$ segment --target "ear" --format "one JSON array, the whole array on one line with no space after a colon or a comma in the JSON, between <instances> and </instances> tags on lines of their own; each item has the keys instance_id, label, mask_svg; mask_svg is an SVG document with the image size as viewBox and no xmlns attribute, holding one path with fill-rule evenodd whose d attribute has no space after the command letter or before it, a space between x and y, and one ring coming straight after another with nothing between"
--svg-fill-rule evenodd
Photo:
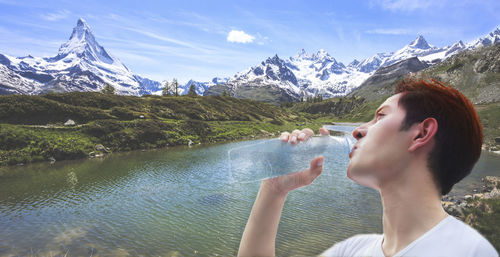
<instances>
[{"instance_id":1,"label":"ear","mask_svg":"<svg viewBox=\"0 0 500 257\"><path fill-rule=\"evenodd\" d=\"M425 120L416 125L415 131L415 135L412 139L411 145L410 145L408 149L411 153L412 152L423 146L427 145L432 139L436 133L438 129L438 124L435 118L426 118Z\"/></svg>"}]
</instances>

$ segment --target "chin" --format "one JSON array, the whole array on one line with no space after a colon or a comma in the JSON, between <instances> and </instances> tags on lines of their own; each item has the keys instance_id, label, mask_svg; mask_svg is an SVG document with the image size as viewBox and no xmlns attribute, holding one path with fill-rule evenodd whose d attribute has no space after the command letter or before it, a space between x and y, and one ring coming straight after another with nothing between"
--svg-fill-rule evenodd
<instances>
[{"instance_id":1,"label":"chin","mask_svg":"<svg viewBox=\"0 0 500 257\"><path fill-rule=\"evenodd\" d=\"M378 182L377 181L376 176L373 175L375 174L371 174L368 172L364 172L362 168L358 167L356 167L355 163L351 162L350 162L347 169L347 174L346 174L349 179L360 185L372 188L372 189L379 190Z\"/></svg>"}]
</instances>

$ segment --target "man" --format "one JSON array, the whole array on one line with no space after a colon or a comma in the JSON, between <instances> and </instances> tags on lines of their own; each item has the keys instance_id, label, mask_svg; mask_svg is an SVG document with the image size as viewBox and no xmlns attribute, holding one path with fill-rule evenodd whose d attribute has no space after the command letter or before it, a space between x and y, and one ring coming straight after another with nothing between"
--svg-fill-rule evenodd
<instances>
[{"instance_id":1,"label":"man","mask_svg":"<svg viewBox=\"0 0 500 257\"><path fill-rule=\"evenodd\" d=\"M474 229L445 212L441 204L441 196L448 193L453 185L469 174L480 155L483 137L481 124L472 103L458 91L435 80L426 81L409 79L399 84L394 95L390 97L378 108L373 119L355 129L352 134L357 140L349 157L350 161L347 170L347 177L356 182L379 191L383 208L383 234L357 235L336 244L322 253L323 256L499 256L492 245ZM309 184L321 174L324 157L320 156L312 160L309 169L291 174L263 181L252 210L240 243L238 256L275 256L275 239L282 208L287 194L292 190ZM293 144L306 140L315 133L309 129L282 134L280 138ZM320 129L321 135L328 132L324 129Z\"/></svg>"}]
</instances>

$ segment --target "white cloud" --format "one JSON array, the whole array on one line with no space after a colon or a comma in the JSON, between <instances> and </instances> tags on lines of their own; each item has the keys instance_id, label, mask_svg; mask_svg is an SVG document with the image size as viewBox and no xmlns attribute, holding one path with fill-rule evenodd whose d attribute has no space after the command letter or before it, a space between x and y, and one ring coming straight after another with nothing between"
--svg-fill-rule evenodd
<instances>
[{"instance_id":1,"label":"white cloud","mask_svg":"<svg viewBox=\"0 0 500 257\"><path fill-rule=\"evenodd\" d=\"M228 35L227 37L227 41L229 42L242 43L251 43L256 38L253 36L248 34L241 30L231 30Z\"/></svg>"},{"instance_id":2,"label":"white cloud","mask_svg":"<svg viewBox=\"0 0 500 257\"><path fill-rule=\"evenodd\" d=\"M370 4L375 5L381 6L383 9L387 9L393 11L413 11L419 9L426 9L433 5L439 4L440 1L430 0L372 0Z\"/></svg>"},{"instance_id":3,"label":"white cloud","mask_svg":"<svg viewBox=\"0 0 500 257\"><path fill-rule=\"evenodd\" d=\"M71 12L67 10L61 10L61 11L45 14L41 15L42 18L49 21L55 21L63 19L67 17L71 14Z\"/></svg>"}]
</instances>

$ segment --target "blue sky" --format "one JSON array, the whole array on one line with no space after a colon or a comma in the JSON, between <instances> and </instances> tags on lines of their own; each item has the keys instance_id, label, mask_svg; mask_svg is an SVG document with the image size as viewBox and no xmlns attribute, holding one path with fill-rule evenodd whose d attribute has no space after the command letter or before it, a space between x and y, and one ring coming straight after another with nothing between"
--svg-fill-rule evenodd
<instances>
[{"instance_id":1,"label":"blue sky","mask_svg":"<svg viewBox=\"0 0 500 257\"><path fill-rule=\"evenodd\" d=\"M84 18L92 29L99 43L134 72L159 81L176 77L182 82L189 80L207 81L216 76L222 77L231 76L275 54L283 58L295 55L302 48L309 52L325 49L337 60L347 64L354 59L362 60L378 52L390 52L401 48L421 33L430 44L441 47L462 40L466 43L490 32L500 25L500 1L404 0L328 1L150 1L92 1L52 0L36 1L0 0L0 53L16 56L55 56L60 45L68 39L79 17Z\"/></svg>"}]
</instances>

